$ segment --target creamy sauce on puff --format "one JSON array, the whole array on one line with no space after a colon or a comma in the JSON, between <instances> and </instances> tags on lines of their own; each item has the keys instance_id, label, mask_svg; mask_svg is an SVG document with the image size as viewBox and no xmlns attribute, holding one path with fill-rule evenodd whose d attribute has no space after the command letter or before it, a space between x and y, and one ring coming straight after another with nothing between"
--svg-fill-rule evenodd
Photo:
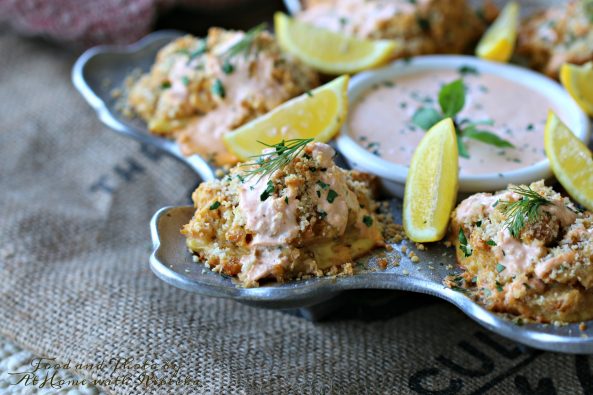
<instances>
[{"instance_id":1,"label":"creamy sauce on puff","mask_svg":"<svg viewBox=\"0 0 593 395\"><path fill-rule=\"evenodd\" d=\"M545 159L543 136L547 113L553 106L551 102L537 92L510 80L490 74L467 74L463 79L467 89L465 106L456 118L458 122L464 119L475 121L492 120L494 125L479 125L479 129L491 132L512 143L516 148L501 148L468 138L464 138L470 159L460 158L460 170L462 174L501 173L529 166ZM413 124L412 119L416 111L422 107L440 110L437 99L441 86L461 78L460 72L449 70L418 72L418 73L377 84L362 96L353 106L349 122L351 136L368 151L384 159L397 164L409 165L412 156L425 131Z\"/></svg>"}]
</instances>

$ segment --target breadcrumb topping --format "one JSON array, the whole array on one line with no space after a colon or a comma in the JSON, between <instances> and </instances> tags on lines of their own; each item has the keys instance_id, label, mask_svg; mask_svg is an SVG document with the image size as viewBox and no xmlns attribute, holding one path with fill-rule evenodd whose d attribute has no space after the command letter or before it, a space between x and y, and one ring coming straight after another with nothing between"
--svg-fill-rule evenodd
<instances>
[{"instance_id":1,"label":"breadcrumb topping","mask_svg":"<svg viewBox=\"0 0 593 395\"><path fill-rule=\"evenodd\" d=\"M182 232L187 238L187 246L213 270L237 277L244 286L256 286L263 280L283 281L310 276L349 274L353 273L352 262L376 248L385 247L383 216L378 215L379 205L372 198L374 178L368 175L339 168L333 162L334 150L326 144L311 143L286 166L261 179L257 177L247 178L245 165L235 166L223 179L202 183L193 195L196 211L190 223L184 226Z\"/></svg>"},{"instance_id":2,"label":"breadcrumb topping","mask_svg":"<svg viewBox=\"0 0 593 395\"><path fill-rule=\"evenodd\" d=\"M536 220L531 222L524 218L524 225L518 235L513 236L509 230L509 214L504 205L524 199L514 191L513 187L495 194L476 194L461 202L452 215L450 237L456 249L458 263L466 270L463 275L449 277L445 282L451 287L473 289L478 301L493 311L513 314L540 322L572 322L585 321L593 318L593 213L580 209L567 198L538 181L529 186L549 203L539 207Z\"/></svg>"}]
</instances>

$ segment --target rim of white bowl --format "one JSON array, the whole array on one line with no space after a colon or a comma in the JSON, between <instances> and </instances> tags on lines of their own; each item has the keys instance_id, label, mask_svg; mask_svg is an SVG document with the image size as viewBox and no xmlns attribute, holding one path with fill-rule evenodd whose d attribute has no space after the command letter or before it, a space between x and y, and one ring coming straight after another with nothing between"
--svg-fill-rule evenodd
<instances>
[{"instance_id":1,"label":"rim of white bowl","mask_svg":"<svg viewBox=\"0 0 593 395\"><path fill-rule=\"evenodd\" d=\"M463 66L472 66L482 73L490 73L523 85L541 94L553 103L555 108L561 108L566 119L562 119L579 139L587 144L590 134L589 120L587 116L563 87L555 81L543 75L522 67L486 61L470 56L442 55L417 56L407 60L398 60L382 68L371 70L355 75L350 81L348 92L349 103L353 104L373 85L379 82L427 70L456 70ZM460 192L490 191L506 188L509 183L522 184L552 177L552 172L547 158L532 165L510 171L479 174L460 174L459 181ZM356 164L357 168L388 180L404 184L407 176L408 167L385 160L367 151L351 137L347 119L336 142L339 150L350 162Z\"/></svg>"}]
</instances>

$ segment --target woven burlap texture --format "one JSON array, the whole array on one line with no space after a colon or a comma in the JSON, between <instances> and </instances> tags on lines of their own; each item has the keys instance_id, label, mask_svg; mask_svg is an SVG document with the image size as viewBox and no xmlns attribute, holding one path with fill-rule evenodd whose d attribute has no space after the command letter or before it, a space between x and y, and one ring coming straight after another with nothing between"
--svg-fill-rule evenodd
<instances>
[{"instance_id":1,"label":"woven burlap texture","mask_svg":"<svg viewBox=\"0 0 593 395\"><path fill-rule=\"evenodd\" d=\"M137 381L100 385L104 390L120 394L259 394L320 393L353 394L375 393L386 394L427 393L520 393L573 394L593 391L588 358L537 352L521 348L497 336L489 334L446 303L429 304L387 320L364 322L350 320L315 323L281 312L249 307L232 301L199 296L167 285L155 277L147 266L150 247L148 220L160 206L185 203L198 180L185 166L172 159L153 152L106 129L70 83L70 69L76 56L44 44L4 34L0 35L0 269L0 333L38 355L56 358L58 362L97 363L119 358L133 358L138 363L151 359L160 365L155 374L162 378L191 378L195 382L142 386ZM101 370L79 370L80 374L99 379L114 378L109 367ZM181 368L176 375L161 368L166 361L175 361ZM130 369L136 378L139 369Z\"/></svg>"}]
</instances>

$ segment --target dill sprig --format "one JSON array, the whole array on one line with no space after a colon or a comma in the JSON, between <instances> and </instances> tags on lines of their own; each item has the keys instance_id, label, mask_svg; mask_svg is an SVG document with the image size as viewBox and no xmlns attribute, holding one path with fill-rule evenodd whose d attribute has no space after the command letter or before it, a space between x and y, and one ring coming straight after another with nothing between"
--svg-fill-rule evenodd
<instances>
[{"instance_id":1,"label":"dill sprig","mask_svg":"<svg viewBox=\"0 0 593 395\"><path fill-rule=\"evenodd\" d=\"M520 200L513 202L500 202L501 211L508 217L503 226L508 229L513 237L518 238L525 225L533 223L537 221L540 215L539 208L545 205L551 204L551 202L529 187L520 186L510 188L511 191L521 195Z\"/></svg>"},{"instance_id":2,"label":"dill sprig","mask_svg":"<svg viewBox=\"0 0 593 395\"><path fill-rule=\"evenodd\" d=\"M294 158L298 156L308 143L314 141L313 137L306 139L295 139L283 140L277 144L271 145L257 140L261 144L273 150L251 157L257 160L241 165L251 168L244 172L248 179L255 176L259 176L257 183L263 178L272 174L276 171L284 167L291 162Z\"/></svg>"},{"instance_id":3,"label":"dill sprig","mask_svg":"<svg viewBox=\"0 0 593 395\"><path fill-rule=\"evenodd\" d=\"M241 53L245 53L245 57L250 53L253 47L255 40L259 34L266 29L267 25L265 22L258 25L247 31L241 39L236 43L226 50L224 56L227 60Z\"/></svg>"}]
</instances>

